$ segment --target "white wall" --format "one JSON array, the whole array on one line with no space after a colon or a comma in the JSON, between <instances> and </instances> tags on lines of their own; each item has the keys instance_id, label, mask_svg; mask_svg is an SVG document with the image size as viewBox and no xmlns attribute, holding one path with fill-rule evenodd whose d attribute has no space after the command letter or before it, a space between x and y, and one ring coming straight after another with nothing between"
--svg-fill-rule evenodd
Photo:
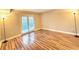
<instances>
[{"instance_id":1,"label":"white wall","mask_svg":"<svg viewBox=\"0 0 79 59\"><path fill-rule=\"evenodd\" d=\"M53 11L52 11L45 13L42 14L42 25L44 29L49 29L58 31L62 31L72 33L74 33L74 29L75 31L74 26L74 20L72 12L69 10L55 10ZM78 34L79 32L79 13L77 13L76 17L77 15L77 22Z\"/></svg>"},{"instance_id":2,"label":"white wall","mask_svg":"<svg viewBox=\"0 0 79 59\"><path fill-rule=\"evenodd\" d=\"M8 16L5 20L7 20L5 22L6 28L5 26L6 30L6 36L7 40L9 38L15 37L20 34L22 34L21 31L21 16L32 16L30 15L34 16L35 24L35 30L41 29L39 28L41 27L40 24L41 24L40 15L36 13L32 13L31 11L31 13L23 11L14 11L11 13L12 14ZM2 26L3 28L3 23L0 18L0 41L4 39L3 30Z\"/></svg>"}]
</instances>

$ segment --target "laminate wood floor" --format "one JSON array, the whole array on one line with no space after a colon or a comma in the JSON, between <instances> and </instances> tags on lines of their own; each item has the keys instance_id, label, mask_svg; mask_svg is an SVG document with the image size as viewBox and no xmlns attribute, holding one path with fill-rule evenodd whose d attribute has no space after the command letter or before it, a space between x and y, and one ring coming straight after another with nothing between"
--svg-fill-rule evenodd
<instances>
[{"instance_id":1,"label":"laminate wood floor","mask_svg":"<svg viewBox=\"0 0 79 59\"><path fill-rule=\"evenodd\" d=\"M79 50L79 38L77 38L72 35L61 33L48 31L46 30L40 30L38 31L29 33L29 34L24 35L20 37L18 37L10 40L9 39L7 43L2 43L0 50Z\"/></svg>"}]
</instances>

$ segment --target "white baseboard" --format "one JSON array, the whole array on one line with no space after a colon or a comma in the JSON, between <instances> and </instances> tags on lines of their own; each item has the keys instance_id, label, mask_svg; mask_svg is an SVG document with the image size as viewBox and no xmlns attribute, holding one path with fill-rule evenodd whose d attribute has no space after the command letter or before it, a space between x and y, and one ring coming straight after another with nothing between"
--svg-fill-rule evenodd
<instances>
[{"instance_id":1,"label":"white baseboard","mask_svg":"<svg viewBox=\"0 0 79 59\"><path fill-rule=\"evenodd\" d=\"M36 29L33 31L37 31L41 29L39 28L40 29Z\"/></svg>"},{"instance_id":2,"label":"white baseboard","mask_svg":"<svg viewBox=\"0 0 79 59\"><path fill-rule=\"evenodd\" d=\"M6 40L10 40L15 38L18 37L19 37L23 34L19 34L14 36L13 36L6 39ZM1 46L1 45L4 40L1 40L0 43L0 48ZM41 29L36 29L33 31L37 31Z\"/></svg>"},{"instance_id":3,"label":"white baseboard","mask_svg":"<svg viewBox=\"0 0 79 59\"><path fill-rule=\"evenodd\" d=\"M75 35L75 33L68 32L56 30L44 28L42 28L43 30L47 30L57 32L68 34ZM20 34L13 36L9 38L6 39L8 40L13 39L22 35L23 34ZM0 42L0 48L3 41L2 39ZM33 31L37 31L40 30L40 29L36 29ZM78 33L78 35L79 35L79 34Z\"/></svg>"},{"instance_id":4,"label":"white baseboard","mask_svg":"<svg viewBox=\"0 0 79 59\"><path fill-rule=\"evenodd\" d=\"M6 39L7 40L13 39L17 37L19 37L23 34L20 34L13 36Z\"/></svg>"},{"instance_id":5,"label":"white baseboard","mask_svg":"<svg viewBox=\"0 0 79 59\"><path fill-rule=\"evenodd\" d=\"M9 38L6 39L9 40L17 37L22 36L22 34L18 34L18 35L13 36ZM37 31L41 29L36 29L33 31Z\"/></svg>"},{"instance_id":6,"label":"white baseboard","mask_svg":"<svg viewBox=\"0 0 79 59\"><path fill-rule=\"evenodd\" d=\"M51 31L63 33L68 34L75 35L75 33L68 32L57 30L50 29L44 28L42 28L42 29ZM78 33L78 35L79 35L79 34Z\"/></svg>"},{"instance_id":7,"label":"white baseboard","mask_svg":"<svg viewBox=\"0 0 79 59\"><path fill-rule=\"evenodd\" d=\"M6 39L6 40L10 40L20 36L23 34L19 34L14 36L13 36ZM5 40L1 40L0 43L0 48L2 44L2 42Z\"/></svg>"}]
</instances>

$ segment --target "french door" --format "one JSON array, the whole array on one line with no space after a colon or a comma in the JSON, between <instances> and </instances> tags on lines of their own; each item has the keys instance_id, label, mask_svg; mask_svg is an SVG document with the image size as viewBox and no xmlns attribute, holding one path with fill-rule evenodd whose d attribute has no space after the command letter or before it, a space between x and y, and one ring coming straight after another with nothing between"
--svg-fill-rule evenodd
<instances>
[{"instance_id":1,"label":"french door","mask_svg":"<svg viewBox=\"0 0 79 59\"><path fill-rule=\"evenodd\" d=\"M33 31L34 31L35 26L34 21L34 20L33 16L22 16L21 21L22 19L22 26L21 24L22 28L22 34L27 33Z\"/></svg>"}]
</instances>

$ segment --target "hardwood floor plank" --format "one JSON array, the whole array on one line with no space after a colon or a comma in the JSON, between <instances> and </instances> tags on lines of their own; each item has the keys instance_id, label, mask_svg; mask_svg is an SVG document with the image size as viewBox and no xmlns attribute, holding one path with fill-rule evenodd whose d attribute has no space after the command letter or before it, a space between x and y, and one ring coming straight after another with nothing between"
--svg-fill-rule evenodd
<instances>
[{"instance_id":1,"label":"hardwood floor plank","mask_svg":"<svg viewBox=\"0 0 79 59\"><path fill-rule=\"evenodd\" d=\"M40 30L38 31L29 33L20 37L17 37L13 39L7 41L9 42L5 43L2 43L0 51L1 50L79 50L79 38L77 38L72 35L62 33L49 31L45 30Z\"/></svg>"}]
</instances>

